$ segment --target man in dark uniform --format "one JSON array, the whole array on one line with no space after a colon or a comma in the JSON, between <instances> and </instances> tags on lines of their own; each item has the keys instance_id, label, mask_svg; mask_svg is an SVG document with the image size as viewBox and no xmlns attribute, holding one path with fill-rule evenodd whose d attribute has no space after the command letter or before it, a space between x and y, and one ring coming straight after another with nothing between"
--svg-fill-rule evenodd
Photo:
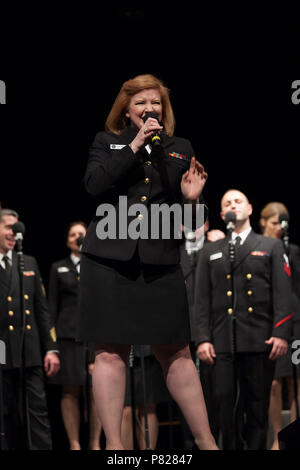
<instances>
[{"instance_id":1,"label":"man in dark uniform","mask_svg":"<svg viewBox=\"0 0 300 470\"><path fill-rule=\"evenodd\" d=\"M250 449L264 449L267 431L269 395L274 371L274 360L287 353L287 341L289 340L293 314L291 310L291 291L290 280L285 271L282 243L278 240L258 235L252 231L249 218L252 213L252 207L245 195L238 190L228 190L223 197L221 204L223 221L227 212L232 211L236 213L236 223L232 238L235 244L235 259L232 269L230 263L228 238L205 245L201 253L196 275L196 293L195 304L196 326L195 336L198 347L197 351L201 360L213 365L214 371L215 389L220 407L220 423L224 449L233 449L246 447ZM233 320L236 326L233 330Z\"/></svg>"},{"instance_id":2,"label":"man in dark uniform","mask_svg":"<svg viewBox=\"0 0 300 470\"><path fill-rule=\"evenodd\" d=\"M21 312L20 285L17 254L13 251L15 244L15 240L12 227L18 220L18 215L14 210L4 209L0 213L0 339L6 344L6 362L3 373L4 412L6 447L10 449L22 448L24 444L23 432L25 427L20 424L24 423L23 402L20 398L20 392L24 392L21 371L25 371L25 378L28 406L27 408L30 448L34 450L43 450L52 448L50 427L48 417L44 380L43 366L48 377L54 374L59 370L59 359L57 354L56 333L51 324L45 294L36 260L32 257L24 255L23 290L23 304L24 312ZM22 326L22 318L26 319L23 330ZM22 362L25 354L25 364ZM21 347L24 340L24 348Z\"/></svg>"}]
</instances>

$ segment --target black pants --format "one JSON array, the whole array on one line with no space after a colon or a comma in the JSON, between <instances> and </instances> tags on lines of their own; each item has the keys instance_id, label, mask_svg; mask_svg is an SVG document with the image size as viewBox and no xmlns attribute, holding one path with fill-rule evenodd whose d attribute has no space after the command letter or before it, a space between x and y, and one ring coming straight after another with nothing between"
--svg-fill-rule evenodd
<instances>
[{"instance_id":1,"label":"black pants","mask_svg":"<svg viewBox=\"0 0 300 470\"><path fill-rule=\"evenodd\" d=\"M28 407L29 423L32 445L32 450L50 450L52 447L51 431L48 416L47 403L45 389L44 376L42 367L31 367L26 369L26 385L28 401ZM9 450L20 449L24 449L24 443L22 421L22 406L20 398L20 390L22 386L20 380L20 369L14 369L3 372L4 417L6 448Z\"/></svg>"},{"instance_id":2,"label":"black pants","mask_svg":"<svg viewBox=\"0 0 300 470\"><path fill-rule=\"evenodd\" d=\"M217 354L216 361L214 367L214 380L216 396L219 404L219 418L220 428L222 432L223 446L224 450L242 449L257 450L264 450L266 446L268 423L269 398L274 371L275 362L268 359L269 352L267 353L237 353L236 367L238 382L238 393L239 399L236 413L237 419L234 421L234 408L236 404L235 397L235 377L232 356L229 354ZM236 422L237 433L234 432Z\"/></svg>"}]
</instances>

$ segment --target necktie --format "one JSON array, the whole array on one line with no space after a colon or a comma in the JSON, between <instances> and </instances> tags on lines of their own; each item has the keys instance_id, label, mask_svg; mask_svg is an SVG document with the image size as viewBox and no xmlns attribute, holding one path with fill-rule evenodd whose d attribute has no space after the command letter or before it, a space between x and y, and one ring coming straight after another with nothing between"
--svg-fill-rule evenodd
<instances>
[{"instance_id":1,"label":"necktie","mask_svg":"<svg viewBox=\"0 0 300 470\"><path fill-rule=\"evenodd\" d=\"M5 265L5 269L8 275L10 275L11 269L12 269L10 264L9 259L7 256L4 256L3 259Z\"/></svg>"},{"instance_id":2,"label":"necktie","mask_svg":"<svg viewBox=\"0 0 300 470\"><path fill-rule=\"evenodd\" d=\"M241 244L241 237L239 236L237 236L235 240L235 252L237 253L239 248Z\"/></svg>"}]
</instances>

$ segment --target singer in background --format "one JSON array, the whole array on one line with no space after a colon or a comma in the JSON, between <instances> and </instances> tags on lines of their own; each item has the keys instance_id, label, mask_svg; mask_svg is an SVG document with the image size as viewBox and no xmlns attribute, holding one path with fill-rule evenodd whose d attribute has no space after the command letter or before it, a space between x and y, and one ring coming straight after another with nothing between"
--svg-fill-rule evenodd
<instances>
[{"instance_id":1,"label":"singer in background","mask_svg":"<svg viewBox=\"0 0 300 470\"><path fill-rule=\"evenodd\" d=\"M53 384L58 384L62 385L61 409L64 426L69 440L70 450L79 450L81 447L79 439L80 423L80 408L79 404L80 390L86 385L88 370L88 351L85 343L75 341L78 316L78 300L80 273L81 248L80 243L80 237L82 238L81 245L86 233L86 226L84 222L78 221L70 224L67 230L67 238L66 243L71 253L68 257L53 263L51 267L48 293L49 307L53 322L56 328L60 355L61 369L55 377L49 381ZM100 436L101 426L96 413L90 384L87 400L90 400L90 425L89 450L100 450Z\"/></svg>"},{"instance_id":2,"label":"singer in background","mask_svg":"<svg viewBox=\"0 0 300 470\"><path fill-rule=\"evenodd\" d=\"M149 434L149 445L150 449L155 449L157 442L159 430L159 425L157 413L157 405L161 403L170 401L170 397L166 388L162 372L160 365L152 353L150 345L140 345L138 346L133 346L133 351L134 357L133 364L134 400L136 411L136 433L139 449L143 450L147 449L145 426L145 415L144 404L146 404L146 409ZM127 365L126 374L126 389L123 416L121 429L122 441L125 450L131 450L134 448L133 441L132 416L132 384L130 378L130 369ZM144 357L145 377L145 399L146 403L144 403L144 397L141 356L141 351Z\"/></svg>"},{"instance_id":3,"label":"singer in background","mask_svg":"<svg viewBox=\"0 0 300 470\"><path fill-rule=\"evenodd\" d=\"M30 435L32 443L31 450L48 450L52 448L52 441L46 399L44 373L49 377L54 375L59 369L59 359L57 353L57 346L55 329L51 322L48 306L37 263L33 257L24 255L24 262L25 266L23 282L24 289L25 329L24 333L25 351L25 373L28 401ZM12 228L18 220L18 215L14 210L4 209L0 212L0 338L6 345L7 359L3 373L5 433L8 450L24 448L21 423L22 417L22 406L20 398L20 370L22 366L23 358L21 343L22 330L21 326L22 318L17 254L14 250L15 240Z\"/></svg>"},{"instance_id":4,"label":"singer in background","mask_svg":"<svg viewBox=\"0 0 300 470\"><path fill-rule=\"evenodd\" d=\"M291 291L290 279L284 268L284 253L281 241L255 234L250 225L252 207L245 195L237 190L229 190L224 195L221 202L221 216L224 221L228 212L232 212L236 219L232 236L235 247L235 262L231 269L229 255L229 237L205 245L200 255L196 276L195 318L196 322L195 339L198 345L197 352L201 360L213 365L214 371L215 388L220 410L219 422L222 435L223 449L265 449L268 423L268 409L270 392L276 359L286 354L292 326ZM236 320L236 354L233 358L233 313ZM236 361L239 394L235 394L235 373L233 359ZM235 415L238 419L237 440L233 432L235 427ZM233 414L238 402L237 415Z\"/></svg>"},{"instance_id":5,"label":"singer in background","mask_svg":"<svg viewBox=\"0 0 300 470\"><path fill-rule=\"evenodd\" d=\"M123 449L120 432L125 390L125 366L128 359L131 344L148 344L161 364L169 391L181 409L191 429L197 446L203 449L216 449L216 444L210 430L200 381L189 351L190 330L187 299L183 275L179 263L179 241L173 236L168 239L147 237L134 239L127 234L124 238L108 234L106 239L98 239L97 228L102 216L96 216L89 226L82 249L79 338L96 344L95 349L96 357L93 378L93 388L97 407L106 437L106 449ZM135 203L143 204L148 209L147 218L152 204L180 204L184 201L195 207L201 195L207 176L202 165L195 158L190 141L173 136L175 122L167 88L153 75L140 75L124 83L106 120L106 131L97 134L92 146L84 180L88 193L95 198L98 204L109 203L114 207L119 217L126 216L119 209L119 196L126 196L129 209ZM134 220L142 225L146 222L142 213L127 218L127 225Z\"/></svg>"},{"instance_id":6,"label":"singer in background","mask_svg":"<svg viewBox=\"0 0 300 470\"><path fill-rule=\"evenodd\" d=\"M291 357L291 347L289 344L289 349L287 354L276 361L274 377L271 390L269 414L271 424L273 428L274 440L271 450L279 450L278 437L278 433L282 428L282 416L283 402L282 389L284 380L287 386L289 406L290 406L290 419L292 423L296 418L295 388L292 362ZM292 286L292 299L294 316L292 323L292 332L291 341L300 338L300 250L298 246L294 244L289 244L288 257L286 261L286 266L287 272L291 274ZM260 216L260 224L263 234L269 237L282 239L283 231L280 221L280 216L285 215L287 220L289 219L289 214L285 205L279 202L269 202L262 210ZM300 366L298 365L296 370L298 375L297 382L298 402L300 405Z\"/></svg>"}]
</instances>

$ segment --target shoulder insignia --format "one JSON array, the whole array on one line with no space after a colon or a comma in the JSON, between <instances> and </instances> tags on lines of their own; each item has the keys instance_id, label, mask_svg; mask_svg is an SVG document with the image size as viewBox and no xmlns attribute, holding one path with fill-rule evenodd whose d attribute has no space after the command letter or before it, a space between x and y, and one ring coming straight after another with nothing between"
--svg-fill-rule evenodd
<instances>
[{"instance_id":1,"label":"shoulder insignia","mask_svg":"<svg viewBox=\"0 0 300 470\"><path fill-rule=\"evenodd\" d=\"M284 269L284 270L289 278L290 276L291 278L291 270L288 257L286 254L283 255L284 259L283 263Z\"/></svg>"}]
</instances>

